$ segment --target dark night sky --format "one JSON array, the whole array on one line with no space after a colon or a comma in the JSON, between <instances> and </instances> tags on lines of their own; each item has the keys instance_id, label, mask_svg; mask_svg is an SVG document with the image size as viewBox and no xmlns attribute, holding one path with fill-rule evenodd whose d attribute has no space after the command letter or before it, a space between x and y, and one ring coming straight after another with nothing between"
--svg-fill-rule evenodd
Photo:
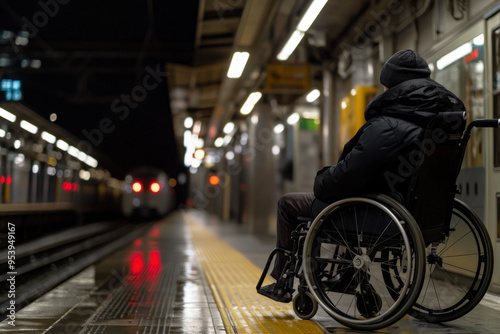
<instances>
[{"instance_id":1,"label":"dark night sky","mask_svg":"<svg viewBox=\"0 0 500 334\"><path fill-rule=\"evenodd\" d=\"M0 78L22 79L23 103L47 119L52 112L58 113L57 124L79 137L88 150L98 150L103 153L112 161L103 167L110 169L114 176L121 177L128 169L141 165L151 165L165 169L173 177L180 171L182 164L175 141L169 104L167 81L164 64L170 62L191 65L194 58L194 43L198 6L198 0L169 1L157 0L142 1L132 0L70 0L14 1L0 0L0 31L9 30L17 33L24 29L30 32L29 44L25 46L15 46L11 43L0 43L0 53L9 54L14 63L0 72ZM40 59L43 65L38 69L21 68L21 59Z\"/></svg>"}]
</instances>

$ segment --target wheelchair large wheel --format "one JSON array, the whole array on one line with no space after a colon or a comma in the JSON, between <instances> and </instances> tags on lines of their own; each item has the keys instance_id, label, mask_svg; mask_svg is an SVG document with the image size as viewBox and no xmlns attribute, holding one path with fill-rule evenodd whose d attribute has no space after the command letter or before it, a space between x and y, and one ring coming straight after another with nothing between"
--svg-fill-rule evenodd
<instances>
[{"instance_id":1,"label":"wheelchair large wheel","mask_svg":"<svg viewBox=\"0 0 500 334\"><path fill-rule=\"evenodd\" d=\"M493 252L491 242L484 224L474 211L461 201L455 199L449 236L442 242L427 247L427 269L423 287L420 295L410 313L414 317L430 322L444 322L453 320L463 316L470 311L479 303L486 292L491 280L493 269Z\"/></svg>"},{"instance_id":2,"label":"wheelchair large wheel","mask_svg":"<svg viewBox=\"0 0 500 334\"><path fill-rule=\"evenodd\" d=\"M331 204L316 217L306 237L303 254L303 265L305 278L311 292L325 311L337 321L348 327L361 330L374 330L389 326L403 317L418 297L423 281L425 266L425 246L420 230L412 217L403 206L389 197L381 195L350 198ZM387 286L385 281L395 275L394 283Z\"/></svg>"}]
</instances>

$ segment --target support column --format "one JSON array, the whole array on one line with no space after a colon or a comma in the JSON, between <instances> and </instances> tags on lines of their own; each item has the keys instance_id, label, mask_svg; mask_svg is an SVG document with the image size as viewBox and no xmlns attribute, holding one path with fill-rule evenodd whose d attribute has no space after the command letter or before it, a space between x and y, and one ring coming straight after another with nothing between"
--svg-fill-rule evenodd
<instances>
[{"instance_id":1,"label":"support column","mask_svg":"<svg viewBox=\"0 0 500 334\"><path fill-rule=\"evenodd\" d=\"M323 69L323 90L322 94L323 98L323 105L321 114L322 150L322 159L320 167L335 164L339 154L338 149L338 108L335 108L334 103L335 102L333 84L333 75L328 66Z\"/></svg>"},{"instance_id":2,"label":"support column","mask_svg":"<svg viewBox=\"0 0 500 334\"><path fill-rule=\"evenodd\" d=\"M258 235L264 235L269 234L269 228L276 224L273 220L277 202L274 195L274 163L271 149L272 147L273 136L271 120L271 105L262 103L255 106L254 110L250 118L249 131L248 151L246 155L248 172L247 179L246 207L249 226L252 233Z\"/></svg>"}]
</instances>

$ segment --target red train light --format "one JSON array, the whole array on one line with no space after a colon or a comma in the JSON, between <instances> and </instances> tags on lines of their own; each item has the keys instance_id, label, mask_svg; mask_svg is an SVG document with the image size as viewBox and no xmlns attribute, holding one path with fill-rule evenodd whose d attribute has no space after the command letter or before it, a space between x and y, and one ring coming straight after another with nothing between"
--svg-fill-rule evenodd
<instances>
[{"instance_id":1,"label":"red train light","mask_svg":"<svg viewBox=\"0 0 500 334\"><path fill-rule=\"evenodd\" d=\"M136 193L138 193L142 191L142 184L139 182L137 181L132 184L132 190Z\"/></svg>"},{"instance_id":2,"label":"red train light","mask_svg":"<svg viewBox=\"0 0 500 334\"><path fill-rule=\"evenodd\" d=\"M214 175L213 175L209 177L209 183L214 186L219 184L220 180L218 176Z\"/></svg>"},{"instance_id":3,"label":"red train light","mask_svg":"<svg viewBox=\"0 0 500 334\"><path fill-rule=\"evenodd\" d=\"M153 182L152 184L151 182L150 188L151 192L156 193L158 193L161 189L161 187L159 183L157 182Z\"/></svg>"}]
</instances>

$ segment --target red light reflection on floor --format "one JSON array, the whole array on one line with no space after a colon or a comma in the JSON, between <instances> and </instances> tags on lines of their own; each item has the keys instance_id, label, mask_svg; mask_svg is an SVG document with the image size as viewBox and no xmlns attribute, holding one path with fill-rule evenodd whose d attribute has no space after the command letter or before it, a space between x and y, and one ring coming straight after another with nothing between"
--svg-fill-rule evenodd
<instances>
[{"instance_id":1,"label":"red light reflection on floor","mask_svg":"<svg viewBox=\"0 0 500 334\"><path fill-rule=\"evenodd\" d=\"M144 268L144 255L142 251L135 251L131 253L130 258L130 274L132 275L136 275L142 272Z\"/></svg>"}]
</instances>

